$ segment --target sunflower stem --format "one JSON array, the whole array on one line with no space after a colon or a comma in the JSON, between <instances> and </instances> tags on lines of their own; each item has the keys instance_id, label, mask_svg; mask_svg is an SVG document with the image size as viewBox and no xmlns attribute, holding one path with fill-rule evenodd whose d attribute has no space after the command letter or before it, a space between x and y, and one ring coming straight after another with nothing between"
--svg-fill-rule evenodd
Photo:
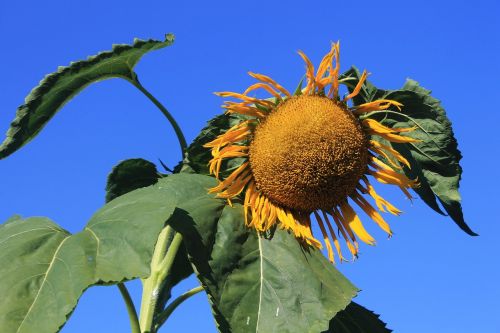
<instances>
[{"instance_id":1,"label":"sunflower stem","mask_svg":"<svg viewBox=\"0 0 500 333\"><path fill-rule=\"evenodd\" d=\"M134 73L133 79L127 78L126 79L139 90L160 110L170 123L174 130L178 139L180 146L182 155L181 162L184 158L184 154L187 149L187 143L184 135L180 127L175 119L165 107L140 83L138 79L137 74Z\"/></svg>"},{"instance_id":2,"label":"sunflower stem","mask_svg":"<svg viewBox=\"0 0 500 333\"><path fill-rule=\"evenodd\" d=\"M118 283L118 287L125 303L129 317L130 322L131 330L132 333L141 333L141 332L137 315L135 307L132 299L129 293L127 288L124 283Z\"/></svg>"},{"instance_id":3,"label":"sunflower stem","mask_svg":"<svg viewBox=\"0 0 500 333\"><path fill-rule=\"evenodd\" d=\"M204 290L203 286L198 286L186 292L177 298L168 305L158 316L157 323L155 329L156 331L162 326L177 307L186 300L192 296Z\"/></svg>"},{"instance_id":4,"label":"sunflower stem","mask_svg":"<svg viewBox=\"0 0 500 333\"><path fill-rule=\"evenodd\" d=\"M170 226L166 226L161 232L158 238L153 254L151 262L151 273L149 277L143 280L143 290L139 322L141 331L144 333L155 332L155 318L157 307L158 298L160 294L166 278L172 267L177 253L182 243L182 235L174 231Z\"/></svg>"}]
</instances>

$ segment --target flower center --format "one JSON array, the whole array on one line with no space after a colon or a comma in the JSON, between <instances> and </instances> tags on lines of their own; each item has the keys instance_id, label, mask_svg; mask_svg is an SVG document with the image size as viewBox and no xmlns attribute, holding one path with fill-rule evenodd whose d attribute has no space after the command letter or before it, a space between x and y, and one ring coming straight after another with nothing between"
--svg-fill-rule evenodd
<instances>
[{"instance_id":1,"label":"flower center","mask_svg":"<svg viewBox=\"0 0 500 333\"><path fill-rule=\"evenodd\" d=\"M366 172L368 160L367 138L356 118L343 106L337 104L327 97L302 95L288 99L277 107L256 129L250 147L250 164L257 187L273 202L297 211L309 212L319 209L328 210L341 203L353 192L361 176Z\"/></svg>"}]
</instances>

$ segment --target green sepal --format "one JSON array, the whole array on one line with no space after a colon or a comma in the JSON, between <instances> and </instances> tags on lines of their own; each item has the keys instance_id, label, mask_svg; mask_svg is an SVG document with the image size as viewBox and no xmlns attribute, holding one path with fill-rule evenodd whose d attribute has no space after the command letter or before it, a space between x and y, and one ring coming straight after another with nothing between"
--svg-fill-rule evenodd
<instances>
[{"instance_id":1,"label":"green sepal","mask_svg":"<svg viewBox=\"0 0 500 333\"><path fill-rule=\"evenodd\" d=\"M299 82L299 83L296 88L293 94L293 96L298 96L302 95L303 83L305 79L305 75L304 75Z\"/></svg>"}]
</instances>

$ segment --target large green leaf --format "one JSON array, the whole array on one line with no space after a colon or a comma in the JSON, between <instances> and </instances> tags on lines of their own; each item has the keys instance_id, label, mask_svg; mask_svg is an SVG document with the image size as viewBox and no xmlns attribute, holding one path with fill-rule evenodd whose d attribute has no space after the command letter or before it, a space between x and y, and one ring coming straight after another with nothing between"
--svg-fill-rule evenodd
<instances>
[{"instance_id":1,"label":"large green leaf","mask_svg":"<svg viewBox=\"0 0 500 333\"><path fill-rule=\"evenodd\" d=\"M2 296L0 300L0 326L4 332L56 332L66 319L66 315L71 312L83 290L93 281L93 272L95 268L95 252L92 239L88 234L74 237L46 218L31 218L24 220L18 218L0 226L0 292ZM84 247L81 243L90 245Z\"/></svg>"},{"instance_id":2,"label":"large green leaf","mask_svg":"<svg viewBox=\"0 0 500 333\"><path fill-rule=\"evenodd\" d=\"M395 100L403 103L404 107L402 113L389 113L383 112L383 119L379 118L381 122L392 127L406 127L417 126L416 130L406 134L422 141L420 142L405 144L393 144L391 145L408 159L413 168L404 170L411 177L416 175L421 182L422 190L416 189L417 193L427 202L432 202L434 196L439 200L445 210L460 228L470 235L476 235L465 222L461 205L461 198L458 190L462 172L459 162L462 157L452 130L451 124L438 100L430 96L430 92L419 86L417 82L409 79L401 90L389 91L385 94L384 98ZM433 192L428 191L428 187Z\"/></svg>"},{"instance_id":3,"label":"large green leaf","mask_svg":"<svg viewBox=\"0 0 500 333\"><path fill-rule=\"evenodd\" d=\"M208 292L219 330L223 332L318 332L327 328L329 320L339 311L345 308L357 292L356 288L327 261L320 251L303 248L294 236L283 230L276 230L271 238L267 239L244 226L241 205L235 204L233 209L227 205L219 219L201 219L185 214L179 214L172 225L185 235L185 243L191 260L202 284Z\"/></svg>"},{"instance_id":4,"label":"large green leaf","mask_svg":"<svg viewBox=\"0 0 500 333\"><path fill-rule=\"evenodd\" d=\"M389 333L393 331L387 328L386 329L386 324L380 320L378 315L373 312L354 302L351 302L346 308L338 313L330 322L329 329L322 333Z\"/></svg>"},{"instance_id":5,"label":"large green leaf","mask_svg":"<svg viewBox=\"0 0 500 333\"><path fill-rule=\"evenodd\" d=\"M30 93L25 99L25 103L18 107L15 118L11 124L4 141L0 146L0 158L4 158L16 151L33 138L57 112L60 108L83 89L92 83L110 78L123 78L127 80L136 79L133 69L143 55L150 51L155 50L171 45L174 39L173 35L167 34L164 41L152 40L142 40L136 39L132 45L114 45L111 51L102 52L85 60L74 62L66 67L59 67L57 71L46 76Z\"/></svg>"},{"instance_id":6,"label":"large green leaf","mask_svg":"<svg viewBox=\"0 0 500 333\"><path fill-rule=\"evenodd\" d=\"M2 296L0 303L0 327L7 332L57 332L69 316L82 292L91 285L99 283L115 283L130 279L149 276L152 251L158 235L165 223L179 207L194 206L195 213L201 216L217 215L223 205L222 200L216 200L206 194L206 188L213 186L215 182L214 178L198 175L183 174L170 176L161 180L154 185L136 190L112 200L94 215L82 232L71 235L46 218L31 218L24 220L16 216L0 227L0 292ZM190 201L200 201L199 205Z\"/></svg>"},{"instance_id":7,"label":"large green leaf","mask_svg":"<svg viewBox=\"0 0 500 333\"><path fill-rule=\"evenodd\" d=\"M460 195L458 191L462 170L459 162L462 157L452 130L451 124L439 101L431 96L430 91L420 87L416 81L408 80L400 90L388 90L376 89L368 80L363 86L362 93L354 101L356 105L381 98L396 100L404 105L402 111L392 110L371 112L367 117L373 118L390 127L418 127L413 131L405 134L422 141L420 142L405 144L391 143L410 163L411 169L405 168L404 172L412 179L418 178L420 186L414 189L424 202L437 212L442 213L437 201L441 203L447 213L460 228L470 235L476 235L468 226L465 221L463 215ZM351 92L359 80L359 72L356 68L352 68L347 72L343 74L344 82ZM375 135L373 139L379 139Z\"/></svg>"},{"instance_id":8,"label":"large green leaf","mask_svg":"<svg viewBox=\"0 0 500 333\"><path fill-rule=\"evenodd\" d=\"M111 282L140 277L148 277L150 270L150 261L154 245L158 235L165 223L172 214L179 200L175 193L175 187L183 186L182 181L174 177L168 177L151 186L138 189L114 199L97 212L86 225L84 232L89 231L99 244L97 251L97 261L96 274L100 281Z\"/></svg>"}]
</instances>

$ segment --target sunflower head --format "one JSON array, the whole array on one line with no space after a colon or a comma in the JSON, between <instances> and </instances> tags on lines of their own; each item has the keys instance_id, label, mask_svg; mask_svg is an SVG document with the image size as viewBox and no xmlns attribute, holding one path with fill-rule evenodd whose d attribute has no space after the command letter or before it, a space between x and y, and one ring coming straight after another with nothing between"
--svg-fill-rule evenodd
<instances>
[{"instance_id":1,"label":"sunflower head","mask_svg":"<svg viewBox=\"0 0 500 333\"><path fill-rule=\"evenodd\" d=\"M362 175L366 172L368 163L368 145L366 136L356 118L343 105L323 96L311 95L293 96L280 104L276 108L255 130L249 151L250 166L257 187L273 202L282 206L304 212L310 212L320 209L328 209L342 203L348 195L353 192Z\"/></svg>"},{"instance_id":2,"label":"sunflower head","mask_svg":"<svg viewBox=\"0 0 500 333\"><path fill-rule=\"evenodd\" d=\"M385 231L391 236L391 230L378 211L387 212L398 215L400 211L376 193L368 178L372 177L382 183L396 185L411 199L408 189L417 185L401 173L402 164L409 167L408 161L391 147L375 140L374 136L388 141L402 143L416 141L402 134L414 128L389 128L372 119L359 119L364 113L391 108L401 108L401 103L384 99L349 107L349 101L358 94L367 76L366 70L350 94L339 98L339 44L335 43L324 57L316 71L307 56L299 51L306 64L307 86L294 95L269 77L261 74L248 73L259 81L251 86L244 93L220 92L219 96L236 98L240 101L226 101L224 107L228 113L246 115L246 119L205 145L212 150L213 157L209 163L210 170L218 179L222 161L226 159L243 158L244 162L210 191L230 201L241 195L244 203L246 225L260 231L265 231L276 225L292 232L305 244L319 248L323 245L312 235L311 218L313 214L319 225L330 261L334 261L333 246L341 259L345 261L337 235L341 235L354 258L358 252L358 238L369 244L374 244L374 239L366 230L351 205L355 203ZM273 99L262 99L252 97L248 94L257 89L262 89L271 94ZM376 208L366 199L365 194L374 200ZM333 223L338 228L337 234L333 227Z\"/></svg>"}]
</instances>

